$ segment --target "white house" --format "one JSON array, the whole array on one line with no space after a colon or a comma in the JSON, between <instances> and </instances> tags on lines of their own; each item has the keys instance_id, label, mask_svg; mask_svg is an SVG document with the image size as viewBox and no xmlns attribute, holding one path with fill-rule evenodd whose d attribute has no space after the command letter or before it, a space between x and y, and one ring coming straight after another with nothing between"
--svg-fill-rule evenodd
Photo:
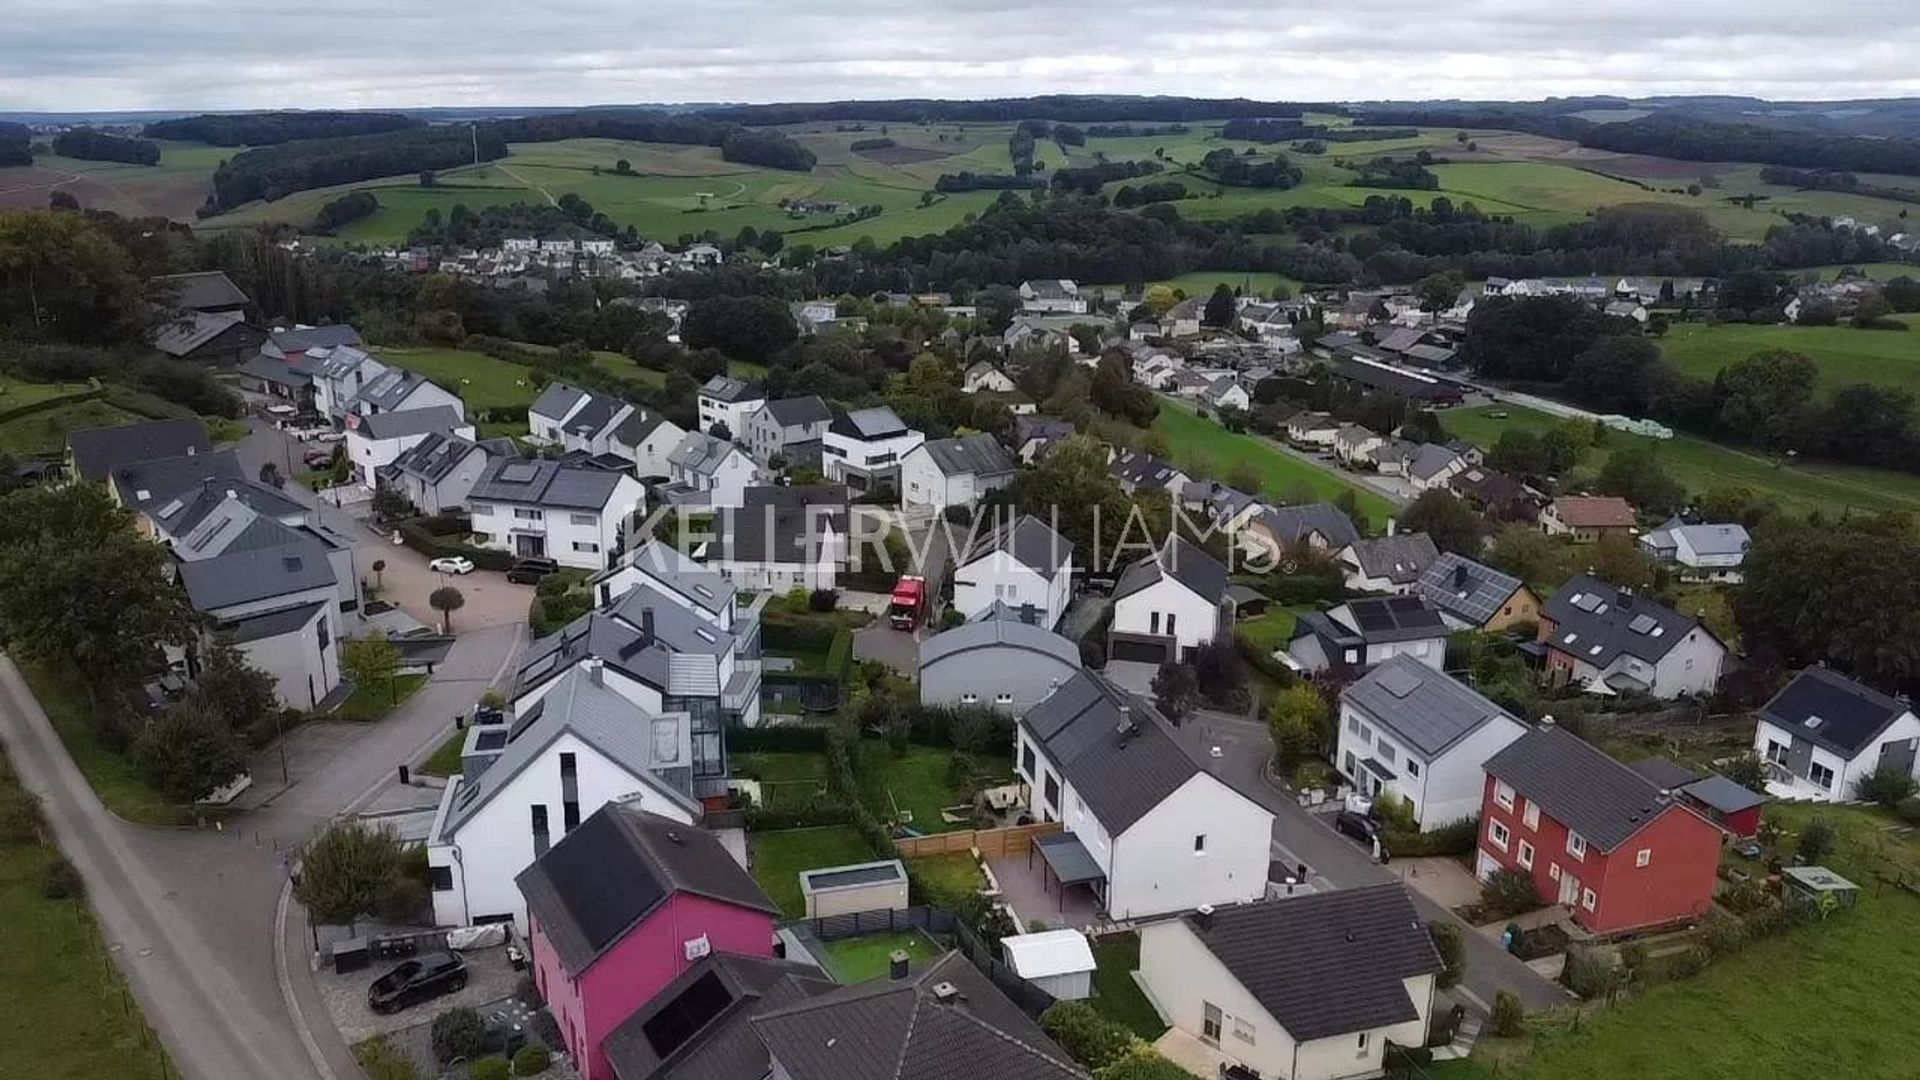
<instances>
[{"instance_id":1,"label":"white house","mask_svg":"<svg viewBox=\"0 0 1920 1080\"><path fill-rule=\"evenodd\" d=\"M925 441L923 433L909 428L891 408L883 406L854 411L831 421L823 438L822 457L824 478L832 483L846 485L853 493L862 494L885 488L899 489L901 462Z\"/></svg>"},{"instance_id":2,"label":"white house","mask_svg":"<svg viewBox=\"0 0 1920 1080\"><path fill-rule=\"evenodd\" d=\"M380 482L391 486L422 512L431 515L463 507L472 488L492 458L519 455L503 453L500 443L494 440L478 443L457 435L434 432L426 435L402 453L379 474Z\"/></svg>"},{"instance_id":3,"label":"white house","mask_svg":"<svg viewBox=\"0 0 1920 1080\"><path fill-rule=\"evenodd\" d=\"M1058 624L1072 598L1073 544L1030 514L1011 521L1002 518L993 528L980 534L955 562L953 608L970 619L998 602L1016 610L1031 608L1037 613L1036 624L1049 629Z\"/></svg>"},{"instance_id":4,"label":"white house","mask_svg":"<svg viewBox=\"0 0 1920 1080\"><path fill-rule=\"evenodd\" d=\"M1332 447L1342 427L1341 423L1326 413L1316 412L1302 412L1290 418L1286 425L1288 438L1293 442L1320 447Z\"/></svg>"},{"instance_id":5,"label":"white house","mask_svg":"<svg viewBox=\"0 0 1920 1080\"><path fill-rule=\"evenodd\" d=\"M1768 792L1780 798L1825 801L1850 801L1861 797L1855 789L1859 781L1885 768L1911 776L1920 774L1915 752L1920 746L1920 721L1905 698L1889 696L1823 667L1806 668L1761 709L1754 738L1754 750L1766 764Z\"/></svg>"},{"instance_id":6,"label":"white house","mask_svg":"<svg viewBox=\"0 0 1920 1080\"><path fill-rule=\"evenodd\" d=\"M1170 536L1161 550L1133 562L1122 573L1113 593L1113 615L1109 640L1112 660L1156 664L1187 659L1198 646L1215 642L1221 635L1223 605L1227 602L1229 579L1227 568L1198 547L1177 536Z\"/></svg>"},{"instance_id":7,"label":"white house","mask_svg":"<svg viewBox=\"0 0 1920 1080\"><path fill-rule=\"evenodd\" d=\"M1569 580L1540 609L1539 642L1546 647L1546 667L1551 673L1597 690L1634 691L1669 700L1684 694L1706 695L1715 691L1728 653L1724 645L1699 620L1584 573Z\"/></svg>"},{"instance_id":8,"label":"white house","mask_svg":"<svg viewBox=\"0 0 1920 1080\"><path fill-rule=\"evenodd\" d=\"M1485 786L1484 762L1528 730L1518 718L1459 681L1403 654L1385 660L1341 692L1335 760L1343 775L1362 793L1374 798L1388 792L1409 804L1422 831L1429 831L1479 814Z\"/></svg>"},{"instance_id":9,"label":"white house","mask_svg":"<svg viewBox=\"0 0 1920 1080\"><path fill-rule=\"evenodd\" d=\"M610 555L619 546L627 519L644 511L644 489L632 475L550 461L501 458L490 462L468 495L474 540L478 546L507 551L519 557L547 557L562 565L597 571L606 568Z\"/></svg>"},{"instance_id":10,"label":"white house","mask_svg":"<svg viewBox=\"0 0 1920 1080\"><path fill-rule=\"evenodd\" d=\"M1138 451L1129 449L1120 452L1109 464L1109 471L1126 494L1135 495L1144 490L1166 492L1178 503L1192 481L1190 476L1172 464Z\"/></svg>"},{"instance_id":11,"label":"white house","mask_svg":"<svg viewBox=\"0 0 1920 1080\"><path fill-rule=\"evenodd\" d=\"M465 404L457 394L439 386L419 374L400 368L390 368L364 382L357 393L347 404L347 411L365 416L444 406L453 409L458 416L465 418Z\"/></svg>"},{"instance_id":12,"label":"white house","mask_svg":"<svg viewBox=\"0 0 1920 1080\"><path fill-rule=\"evenodd\" d=\"M797 587L811 590L834 589L849 556L849 515L845 488L833 484L813 487L755 487L747 489L744 507L716 514L711 527L716 538L703 547L703 565L740 589L783 593Z\"/></svg>"},{"instance_id":13,"label":"white house","mask_svg":"<svg viewBox=\"0 0 1920 1080\"><path fill-rule=\"evenodd\" d=\"M358 347L354 344L319 345L305 348L306 368L311 376L315 410L336 423L344 419L351 402L370 380L374 380L389 370L386 365Z\"/></svg>"},{"instance_id":14,"label":"white house","mask_svg":"<svg viewBox=\"0 0 1920 1080\"><path fill-rule=\"evenodd\" d=\"M1216 409L1233 408L1244 410L1250 409L1252 400L1247 388L1234 375L1221 375L1214 378L1202 395L1204 401Z\"/></svg>"},{"instance_id":15,"label":"white house","mask_svg":"<svg viewBox=\"0 0 1920 1080\"><path fill-rule=\"evenodd\" d=\"M230 525L232 535L187 542L175 548L178 577L195 609L210 617L214 634L232 643L251 665L272 676L278 701L286 708L312 709L340 683L339 640L339 582L333 557L322 541L269 518L256 517L248 523Z\"/></svg>"},{"instance_id":16,"label":"white house","mask_svg":"<svg viewBox=\"0 0 1920 1080\"><path fill-rule=\"evenodd\" d=\"M463 420L458 412L442 404L429 407L363 415L351 414L345 420L345 443L355 477L363 487L373 488L381 471L392 463L404 452L430 435L455 436L469 441L475 438L475 428Z\"/></svg>"},{"instance_id":17,"label":"white house","mask_svg":"<svg viewBox=\"0 0 1920 1080\"><path fill-rule=\"evenodd\" d=\"M1404 885L1387 884L1278 898L1240 906L1198 910L1179 919L1159 921L1142 927L1139 978L1146 992L1173 1025L1260 1076L1296 1080L1341 1080L1382 1075L1387 1044L1414 1049L1425 1045L1442 960Z\"/></svg>"},{"instance_id":18,"label":"white house","mask_svg":"<svg viewBox=\"0 0 1920 1080\"><path fill-rule=\"evenodd\" d=\"M1451 447L1432 443L1422 443L1404 461L1403 472L1413 490L1420 492L1448 487L1452 479L1470 467L1468 458Z\"/></svg>"},{"instance_id":19,"label":"white house","mask_svg":"<svg viewBox=\"0 0 1920 1080\"><path fill-rule=\"evenodd\" d=\"M641 478L664 477L669 472L667 457L686 435L686 431L653 409L635 407L615 426L608 440L608 453L633 462L635 475Z\"/></svg>"},{"instance_id":20,"label":"white house","mask_svg":"<svg viewBox=\"0 0 1920 1080\"><path fill-rule=\"evenodd\" d=\"M764 392L751 384L725 375L716 375L709 379L698 391L697 406L700 431L710 433L716 425L723 425L731 437L739 437L746 427L748 418L766 401Z\"/></svg>"},{"instance_id":21,"label":"white house","mask_svg":"<svg viewBox=\"0 0 1920 1080\"><path fill-rule=\"evenodd\" d=\"M964 393L971 394L985 392L1007 394L1013 393L1016 388L1012 379L1003 371L988 361L983 360L975 363L966 369L963 378L962 389Z\"/></svg>"},{"instance_id":22,"label":"white house","mask_svg":"<svg viewBox=\"0 0 1920 1080\"><path fill-rule=\"evenodd\" d=\"M1023 282L1019 287L1022 309L1031 312L1074 314L1086 314L1088 310L1088 300L1082 296L1076 282L1066 279L1040 279Z\"/></svg>"},{"instance_id":23,"label":"white house","mask_svg":"<svg viewBox=\"0 0 1920 1080\"><path fill-rule=\"evenodd\" d=\"M1425 569L1440 556L1430 537L1423 533L1399 533L1375 538L1355 540L1341 549L1335 557L1345 572L1345 587L1356 592L1401 594L1412 591Z\"/></svg>"},{"instance_id":24,"label":"white house","mask_svg":"<svg viewBox=\"0 0 1920 1080\"><path fill-rule=\"evenodd\" d=\"M1015 765L1035 820L1063 822L1064 832L1041 839L1036 846L1062 887L1090 887L1110 919L1123 920L1253 900L1265 895L1273 814L1208 772L1149 702L1126 693L1095 672L1082 672L1026 713L1017 725Z\"/></svg>"},{"instance_id":25,"label":"white house","mask_svg":"<svg viewBox=\"0 0 1920 1080\"><path fill-rule=\"evenodd\" d=\"M677 504L709 506L715 508L743 506L745 489L764 479L762 470L740 446L700 431L687 433L668 457L668 485L659 492L665 501Z\"/></svg>"},{"instance_id":26,"label":"white house","mask_svg":"<svg viewBox=\"0 0 1920 1080\"><path fill-rule=\"evenodd\" d=\"M834 416L823 399L815 394L802 397L767 401L748 418L742 440L754 459L762 465L769 465L775 457L784 457L791 463L818 463L821 443Z\"/></svg>"},{"instance_id":27,"label":"white house","mask_svg":"<svg viewBox=\"0 0 1920 1080\"><path fill-rule=\"evenodd\" d=\"M634 410L634 406L617 398L555 382L550 383L529 409L528 418L530 438L572 451L580 451L590 455L613 453L613 436L620 423Z\"/></svg>"},{"instance_id":28,"label":"white house","mask_svg":"<svg viewBox=\"0 0 1920 1080\"><path fill-rule=\"evenodd\" d=\"M1640 537L1639 544L1650 556L1662 562L1680 567L1680 576L1687 580L1737 584L1744 579L1741 568L1752 541L1745 526L1737 524L1687 524L1675 518Z\"/></svg>"},{"instance_id":29,"label":"white house","mask_svg":"<svg viewBox=\"0 0 1920 1080\"><path fill-rule=\"evenodd\" d=\"M507 723L472 726L468 732L461 772L443 790L426 847L436 926L463 926L512 920L517 934L527 935L526 906L513 878L588 817L610 802L618 802L692 826L704 813L690 786L693 753L689 716L684 712L651 714L604 686L604 666L591 659L566 671L530 712Z\"/></svg>"},{"instance_id":30,"label":"white house","mask_svg":"<svg viewBox=\"0 0 1920 1080\"><path fill-rule=\"evenodd\" d=\"M1385 438L1363 426L1349 424L1336 429L1332 445L1335 456L1341 462L1350 466L1371 463L1373 452L1387 443Z\"/></svg>"},{"instance_id":31,"label":"white house","mask_svg":"<svg viewBox=\"0 0 1920 1080\"><path fill-rule=\"evenodd\" d=\"M1440 611L1418 596L1392 596L1348 601L1323 612L1304 612L1299 617L1287 652L1303 670L1316 674L1329 671L1342 675L1354 675L1397 655L1410 656L1436 671L1443 670L1447 638L1451 632Z\"/></svg>"},{"instance_id":32,"label":"white house","mask_svg":"<svg viewBox=\"0 0 1920 1080\"><path fill-rule=\"evenodd\" d=\"M1012 484L1016 469L1015 461L992 435L983 432L954 438L925 441L904 455L900 463L901 497L903 506L941 509L952 506L971 507L988 494Z\"/></svg>"}]
</instances>

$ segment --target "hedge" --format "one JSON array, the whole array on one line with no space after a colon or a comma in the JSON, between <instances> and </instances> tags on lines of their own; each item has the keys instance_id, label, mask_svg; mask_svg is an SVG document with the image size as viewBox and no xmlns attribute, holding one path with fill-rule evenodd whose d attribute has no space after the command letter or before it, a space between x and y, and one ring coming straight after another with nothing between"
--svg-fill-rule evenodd
<instances>
[{"instance_id":1,"label":"hedge","mask_svg":"<svg viewBox=\"0 0 1920 1080\"><path fill-rule=\"evenodd\" d=\"M1237 632L1234 638L1235 649L1248 664L1263 676L1273 681L1283 688L1292 685L1299 675L1274 658L1265 650Z\"/></svg>"},{"instance_id":2,"label":"hedge","mask_svg":"<svg viewBox=\"0 0 1920 1080\"><path fill-rule=\"evenodd\" d=\"M1390 829L1383 839L1383 844L1394 857L1445 857L1466 855L1474 850L1478 834L1479 821L1477 817L1454 821L1427 832Z\"/></svg>"},{"instance_id":3,"label":"hedge","mask_svg":"<svg viewBox=\"0 0 1920 1080\"><path fill-rule=\"evenodd\" d=\"M808 752L824 752L828 744L828 731L825 727L789 724L768 726L731 728L727 734L728 751L735 753L762 751Z\"/></svg>"},{"instance_id":4,"label":"hedge","mask_svg":"<svg viewBox=\"0 0 1920 1080\"><path fill-rule=\"evenodd\" d=\"M761 639L764 647L779 651L815 653L828 652L833 648L836 636L842 628L839 620L776 611L769 609L762 613Z\"/></svg>"},{"instance_id":5,"label":"hedge","mask_svg":"<svg viewBox=\"0 0 1920 1080\"><path fill-rule=\"evenodd\" d=\"M97 388L78 392L73 394L48 398L10 408L0 409L0 423L90 400L98 399L105 396L105 389ZM0 395L0 402L5 402L5 397Z\"/></svg>"},{"instance_id":6,"label":"hedge","mask_svg":"<svg viewBox=\"0 0 1920 1080\"><path fill-rule=\"evenodd\" d=\"M746 827L751 831L762 832L815 827L856 824L854 808L844 802L828 798L816 798L803 803L772 808L756 805L749 807L745 812Z\"/></svg>"},{"instance_id":7,"label":"hedge","mask_svg":"<svg viewBox=\"0 0 1920 1080\"><path fill-rule=\"evenodd\" d=\"M471 560L477 568L494 571L504 571L512 568L515 558L510 552L475 547L471 545L443 541L424 527L420 518L399 522L395 527L406 546L430 558L463 556Z\"/></svg>"}]
</instances>

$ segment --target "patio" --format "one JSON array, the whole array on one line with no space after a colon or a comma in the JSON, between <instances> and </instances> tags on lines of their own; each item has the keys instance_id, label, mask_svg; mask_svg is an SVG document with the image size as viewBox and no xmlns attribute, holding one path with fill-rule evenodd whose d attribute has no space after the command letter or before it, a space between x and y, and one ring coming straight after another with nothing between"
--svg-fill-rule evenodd
<instances>
[{"instance_id":1,"label":"patio","mask_svg":"<svg viewBox=\"0 0 1920 1080\"><path fill-rule=\"evenodd\" d=\"M1039 921L1053 928L1089 928L1104 922L1101 900L1092 888L1094 883L1104 879L1083 847L1067 833L1056 833L1040 839L1063 838L1071 843L1055 842L1050 850L1037 841L1025 854L992 858L986 860L1000 891L1000 899L1016 914L1025 928Z\"/></svg>"}]
</instances>

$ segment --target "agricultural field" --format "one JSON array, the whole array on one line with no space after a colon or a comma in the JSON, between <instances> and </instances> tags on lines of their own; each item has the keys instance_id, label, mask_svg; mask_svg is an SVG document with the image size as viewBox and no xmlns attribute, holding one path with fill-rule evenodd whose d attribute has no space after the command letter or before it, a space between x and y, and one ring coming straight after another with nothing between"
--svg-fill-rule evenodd
<instances>
[{"instance_id":1,"label":"agricultural field","mask_svg":"<svg viewBox=\"0 0 1920 1080\"><path fill-rule=\"evenodd\" d=\"M31 167L0 168L0 208L44 208L55 189L70 192L85 206L131 216L161 216L190 221L210 190L210 177L220 161L234 153L233 149L163 140L161 161L153 166L73 159L54 155L38 155Z\"/></svg>"},{"instance_id":2,"label":"agricultural field","mask_svg":"<svg viewBox=\"0 0 1920 1080\"><path fill-rule=\"evenodd\" d=\"M102 400L85 400L60 405L0 422L0 453L16 458L59 456L64 454L67 433L76 430L120 426L141 421L145 418ZM1 403L12 399L0 398Z\"/></svg>"},{"instance_id":3,"label":"agricultural field","mask_svg":"<svg viewBox=\"0 0 1920 1080\"><path fill-rule=\"evenodd\" d=\"M1223 480L1235 465L1250 464L1262 478L1258 494L1271 499L1283 499L1303 489L1318 499L1330 500L1349 490L1357 495L1359 508L1378 529L1392 513L1391 505L1377 494L1349 483L1339 475L1293 456L1253 435L1231 433L1210 419L1202 419L1193 412L1164 400L1153 427L1166 436L1173 461L1193 475Z\"/></svg>"},{"instance_id":4,"label":"agricultural field","mask_svg":"<svg viewBox=\"0 0 1920 1080\"><path fill-rule=\"evenodd\" d=\"M1786 464L1776 459L1684 435L1663 441L1609 430L1606 445L1588 450L1576 474L1594 475L1613 449L1639 445L1651 446L1673 477L1692 493L1741 486L1778 501L1787 511L1804 514L1817 508L1824 513L1892 510L1920 513L1920 476L1889 470L1840 465ZM1447 410L1441 416L1448 433L1489 448L1505 429L1544 431L1566 422L1545 413L1506 404ZM1508 414L1504 421L1491 416L1496 410Z\"/></svg>"},{"instance_id":5,"label":"agricultural field","mask_svg":"<svg viewBox=\"0 0 1920 1080\"><path fill-rule=\"evenodd\" d=\"M1806 354L1819 364L1821 387L1828 389L1864 382L1901 389L1920 395L1920 335L1913 328L1920 325L1920 316L1899 316L1910 329L1906 332L1857 329L1844 325L1830 327L1782 325L1675 323L1659 344L1664 356L1683 372L1710 381L1722 369L1763 350L1780 349Z\"/></svg>"},{"instance_id":6,"label":"agricultural field","mask_svg":"<svg viewBox=\"0 0 1920 1080\"><path fill-rule=\"evenodd\" d=\"M1303 284L1297 280L1274 272L1254 271L1194 271L1174 277L1145 283L1146 286L1166 285L1187 297L1210 295L1217 284L1226 284L1242 295L1271 296L1276 288L1283 288L1296 296ZM1125 283L1092 284L1082 283L1082 290L1094 289L1114 293L1123 293L1131 290Z\"/></svg>"}]
</instances>

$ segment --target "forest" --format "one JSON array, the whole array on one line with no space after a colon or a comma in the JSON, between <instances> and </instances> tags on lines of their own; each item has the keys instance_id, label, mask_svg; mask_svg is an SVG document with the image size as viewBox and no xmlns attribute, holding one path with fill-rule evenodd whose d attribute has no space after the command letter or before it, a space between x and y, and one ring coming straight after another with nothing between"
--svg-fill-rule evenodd
<instances>
[{"instance_id":1,"label":"forest","mask_svg":"<svg viewBox=\"0 0 1920 1080\"><path fill-rule=\"evenodd\" d=\"M108 161L142 165L157 165L160 159L160 147L150 140L118 136L86 128L75 128L60 133L53 138L52 149L58 155L83 160Z\"/></svg>"},{"instance_id":2,"label":"forest","mask_svg":"<svg viewBox=\"0 0 1920 1080\"><path fill-rule=\"evenodd\" d=\"M424 126L423 121L397 113L333 111L321 110L198 115L150 123L143 128L147 138L200 142L216 146L257 147L299 140L353 136Z\"/></svg>"},{"instance_id":3,"label":"forest","mask_svg":"<svg viewBox=\"0 0 1920 1080\"><path fill-rule=\"evenodd\" d=\"M274 200L296 191L423 171L447 169L480 160L495 160L508 154L506 140L493 127L483 126L474 131L464 126L409 129L335 138L302 140L243 151L219 165L213 176L213 192L202 212L203 217L258 199Z\"/></svg>"}]
</instances>

